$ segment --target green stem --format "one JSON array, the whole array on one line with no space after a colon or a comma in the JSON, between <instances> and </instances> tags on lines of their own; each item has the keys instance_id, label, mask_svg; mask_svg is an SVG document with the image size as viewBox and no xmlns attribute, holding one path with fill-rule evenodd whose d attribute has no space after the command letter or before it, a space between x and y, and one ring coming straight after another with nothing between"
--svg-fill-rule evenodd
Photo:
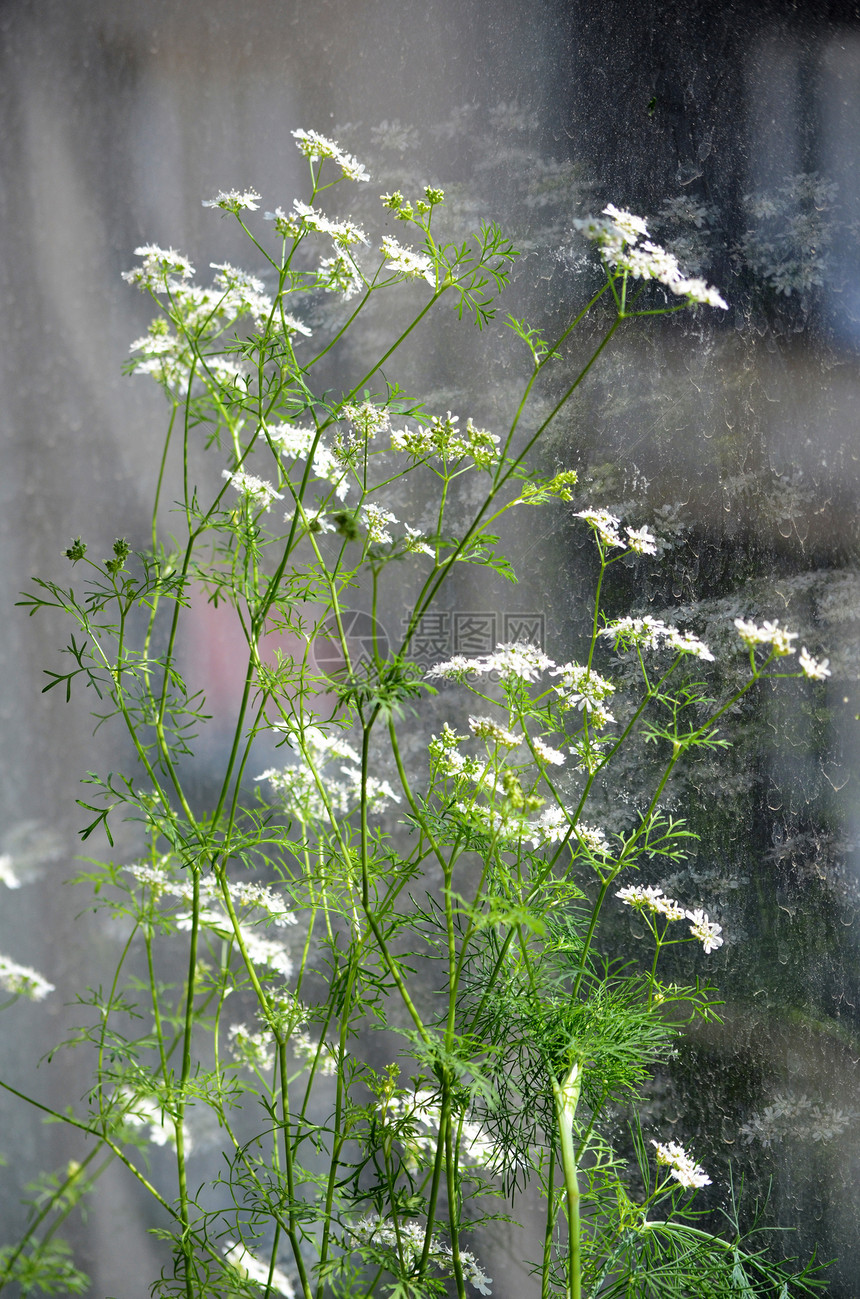
<instances>
[{"instance_id":1,"label":"green stem","mask_svg":"<svg viewBox=\"0 0 860 1299\"><path fill-rule=\"evenodd\" d=\"M580 1266L581 1246L580 1195L576 1156L573 1142L572 1127L581 1087L581 1069L579 1064L574 1064L561 1085L553 1076L552 1082L561 1146L562 1164L565 1186L568 1222L568 1299L581 1299L581 1271Z\"/></svg>"}]
</instances>

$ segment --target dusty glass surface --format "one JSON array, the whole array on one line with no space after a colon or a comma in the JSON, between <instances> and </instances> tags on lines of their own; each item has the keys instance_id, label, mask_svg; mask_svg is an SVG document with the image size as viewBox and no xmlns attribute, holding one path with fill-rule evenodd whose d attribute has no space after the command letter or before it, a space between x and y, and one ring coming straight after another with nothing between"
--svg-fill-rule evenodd
<instances>
[{"instance_id":1,"label":"dusty glass surface","mask_svg":"<svg viewBox=\"0 0 860 1299\"><path fill-rule=\"evenodd\" d=\"M688 1137L725 1196L729 1159L752 1201L770 1188L769 1218L800 1233L790 1249L838 1257L829 1293L839 1299L856 1293L857 1086L857 761L859 575L857 569L858 436L860 26L851 6L514 4L273 3L6 4L0 6L3 234L0 401L3 441L3 843L23 886L1 896L0 949L44 971L59 990L50 1002L5 1011L2 1074L18 1086L32 1078L32 1064L78 1020L63 1004L106 963L118 940L101 922L75 922L80 904L62 883L75 869L81 774L127 760L105 731L89 742L86 706L38 694L63 630L29 623L11 604L30 573L58 574L61 550L83 529L105 553L117 534L143 544L156 468L147 451L164 414L158 394L119 371L149 312L119 278L140 242L175 244L204 265L236 252L228 226L200 208L200 198L223 187L255 185L272 205L293 194L299 169L288 131L298 125L328 131L369 162L381 189L393 178L440 181L464 213L496 217L526 248L509 310L560 321L594 274L571 220L612 201L648 216L654 233L726 294L726 319L667 324L619 340L545 449L546 462L577 466L585 490L579 505L603 505L660 533L664 562L647 582L618 566L611 595L620 612L648 612L693 627L716 647L733 640L733 617L778 617L831 659L826 696L798 687L733 719L735 745L719 768L702 762L670 796L703 836L698 855L682 872L648 881L699 897L727 934L709 966L726 999L724 1025L692 1033L653 1090L653 1120ZM527 579L518 587L465 584L450 592L424 647L430 662L531 621L556 659L573 654L584 623L572 596L589 561L570 525L555 518L552 567L528 568L539 539L523 531L514 558ZM146 1231L157 1219L113 1166L77 1239L96 1293L143 1299L160 1264ZM413 357L413 376L443 404L469 392L488 427L514 383L506 349L478 373L468 346L440 327L432 350ZM3 1222L15 1225L21 1176L80 1156L72 1137L3 1098ZM497 1297L526 1295L531 1206L521 1205L527 1232L501 1231L482 1247ZM191 657L221 709L230 709L230 636L202 610ZM59 1107L86 1089L84 1063L68 1053L38 1071L38 1094ZM200 763L201 794L218 747L217 719ZM624 822L618 790L606 789L605 825ZM619 943L642 935L619 916ZM135 852L132 830L116 852Z\"/></svg>"}]
</instances>

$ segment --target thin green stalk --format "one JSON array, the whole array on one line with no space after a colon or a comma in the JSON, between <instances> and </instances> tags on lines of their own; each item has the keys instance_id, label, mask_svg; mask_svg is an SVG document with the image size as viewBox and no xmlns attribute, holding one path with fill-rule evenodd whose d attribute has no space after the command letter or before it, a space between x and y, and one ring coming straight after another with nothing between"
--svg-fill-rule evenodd
<instances>
[{"instance_id":1,"label":"thin green stalk","mask_svg":"<svg viewBox=\"0 0 860 1299\"><path fill-rule=\"evenodd\" d=\"M557 1213L555 1202L555 1166L556 1162L555 1147L554 1142L550 1144L549 1163L545 1193L546 1203L546 1212L541 1277L541 1299L549 1299L550 1273L552 1254L553 1235Z\"/></svg>"}]
</instances>

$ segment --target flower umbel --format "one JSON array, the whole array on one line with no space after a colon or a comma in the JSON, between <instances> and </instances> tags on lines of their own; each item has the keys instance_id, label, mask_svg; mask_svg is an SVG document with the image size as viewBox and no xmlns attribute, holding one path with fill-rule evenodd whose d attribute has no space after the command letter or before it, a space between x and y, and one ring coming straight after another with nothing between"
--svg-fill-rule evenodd
<instances>
[{"instance_id":1,"label":"flower umbel","mask_svg":"<svg viewBox=\"0 0 860 1299\"><path fill-rule=\"evenodd\" d=\"M674 1142L664 1144L652 1139L651 1144L655 1147L657 1164L668 1168L671 1176L685 1188L696 1189L710 1185L711 1180L702 1168L686 1152L682 1146Z\"/></svg>"}]
</instances>

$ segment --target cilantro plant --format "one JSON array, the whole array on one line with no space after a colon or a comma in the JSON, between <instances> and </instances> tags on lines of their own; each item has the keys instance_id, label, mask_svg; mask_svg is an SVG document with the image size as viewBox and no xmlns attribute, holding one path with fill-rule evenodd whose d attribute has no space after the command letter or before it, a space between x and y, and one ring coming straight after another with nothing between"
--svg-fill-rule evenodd
<instances>
[{"instance_id":1,"label":"cilantro plant","mask_svg":"<svg viewBox=\"0 0 860 1299\"><path fill-rule=\"evenodd\" d=\"M545 1220L543 1250L531 1262L535 1296L807 1295L822 1287L818 1267L772 1259L758 1230L745 1235L726 1187L722 1228L695 1200L713 1181L688 1149L635 1119L654 1069L692 1019L718 1016L717 992L697 975L680 984L664 975L667 948L718 950L723 929L690 898L672 899L636 872L684 859L694 832L665 806L667 783L696 750L727 745L722 725L760 681L829 673L804 647L793 670L794 636L776 623L736 623L749 670L741 687L721 696L714 654L695 633L649 617L606 617L604 585L615 562L658 563L658 538L594 504L570 467L543 474L530 467L541 438L620 329L724 299L650 240L645 221L615 207L577 226L602 261L604 282L554 339L510 316L511 345L526 348L530 372L506 428L489 432L466 415L434 410L392 381L400 350L446 305L482 330L494 317L517 251L492 222L462 241L442 234L443 191L381 195L382 210L406 235L376 237L324 208L333 185L370 183L365 167L322 135L293 132L310 171L308 197L258 218L256 192L226 191L205 202L247 234L260 275L220 263L208 288L179 252L146 245L126 278L159 308L128 368L159 383L169 406L148 545L118 539L108 560L92 558L83 535L66 549L74 584L37 580L23 607L62 610L73 624L62 670L49 670L47 690L91 689L100 719L122 728L134 762L125 773L88 774L83 839L112 835L119 818L139 823L140 859L96 862L79 876L99 907L125 918L128 934L111 980L80 1000L85 1021L68 1045L91 1049L93 1082L82 1104L51 1115L81 1135L81 1160L38 1186L25 1236L0 1254L0 1289L79 1294L88 1284L56 1232L110 1161L119 1161L161 1207L164 1265L151 1293L166 1296L411 1296L491 1294L491 1220L516 1216L518 1194L540 1196ZM520 641L420 668L410 653L418 628L458 564L515 577L498 539L509 511L568 510L594 538L591 632L580 660L554 661L542 646ZM206 602L225 607L244 640L243 685L209 805L192 790L196 736L211 720L194 666L181 658L182 630ZM652 786L619 833L600 827L593 797L620 768L622 754L642 762ZM603 313L604 334L571 383L556 391L549 370L588 313ZM381 302L388 334L372 363L358 366L349 344ZM399 644L381 633L380 592L393 583L410 606ZM13 996L55 994L38 973L1 958L0 980ZM222 1146L217 1173L201 1186L194 1141L206 1115ZM634 953L615 950L608 918L634 910L649 940ZM402 488L414 480L430 510L423 528L400 519ZM431 733L426 714L437 691L463 716ZM619 1103L635 1114L625 1159L608 1118ZM321 338L305 322L319 301L336 304ZM172 1152L171 1175L146 1160L152 1143ZM413 310L402 329L388 303ZM356 607L366 616L366 635L355 637ZM540 394L540 419L525 419ZM204 447L215 470L199 470Z\"/></svg>"}]
</instances>

